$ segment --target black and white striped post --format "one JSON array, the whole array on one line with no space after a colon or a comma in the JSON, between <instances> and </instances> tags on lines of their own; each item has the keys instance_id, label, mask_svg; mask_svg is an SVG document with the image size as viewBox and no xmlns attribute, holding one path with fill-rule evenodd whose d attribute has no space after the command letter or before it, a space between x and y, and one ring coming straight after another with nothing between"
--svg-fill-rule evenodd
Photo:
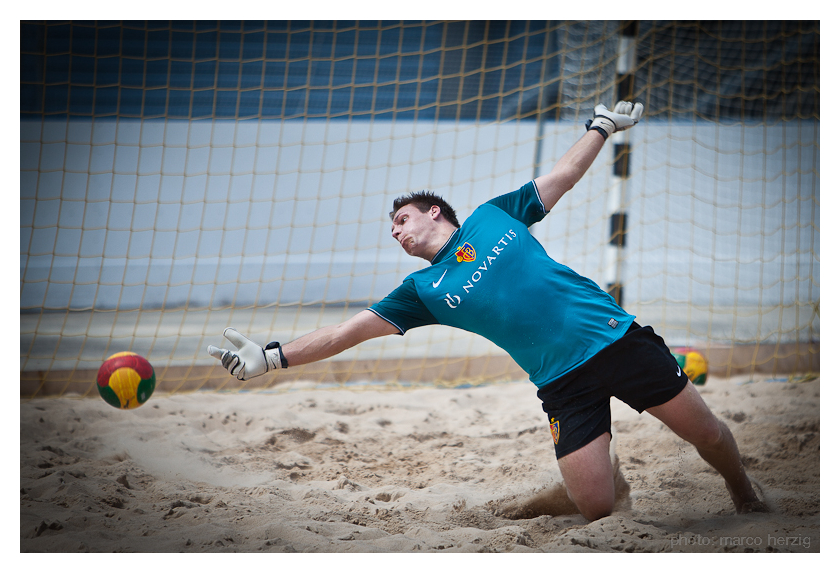
<instances>
[{"instance_id":1,"label":"black and white striped post","mask_svg":"<svg viewBox=\"0 0 840 573\"><path fill-rule=\"evenodd\" d=\"M621 275L622 253L627 241L627 214L624 210L624 197L627 180L629 176L630 154L631 150L628 130L613 133L610 139L613 144L614 160L607 200L607 206L611 214L609 244L607 248L607 262L606 273L607 291L615 299L618 304L622 306L622 279ZM638 30L638 21L622 22L616 70L617 101L631 101L633 94L634 72L636 61L636 38Z\"/></svg>"}]
</instances>

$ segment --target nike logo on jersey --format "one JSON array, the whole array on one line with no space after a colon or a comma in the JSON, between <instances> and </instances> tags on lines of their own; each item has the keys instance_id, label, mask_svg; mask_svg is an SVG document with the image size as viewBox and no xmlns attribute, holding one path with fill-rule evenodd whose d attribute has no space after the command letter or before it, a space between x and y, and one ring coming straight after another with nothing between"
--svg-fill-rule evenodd
<instances>
[{"instance_id":1,"label":"nike logo on jersey","mask_svg":"<svg viewBox=\"0 0 840 573\"><path fill-rule=\"evenodd\" d=\"M677 376L680 377L682 372L680 367L678 363L678 365Z\"/></svg>"},{"instance_id":2,"label":"nike logo on jersey","mask_svg":"<svg viewBox=\"0 0 840 573\"><path fill-rule=\"evenodd\" d=\"M437 281L432 283L433 288L437 288L438 287L448 271L448 270L449 269L445 270L443 274Z\"/></svg>"}]
</instances>

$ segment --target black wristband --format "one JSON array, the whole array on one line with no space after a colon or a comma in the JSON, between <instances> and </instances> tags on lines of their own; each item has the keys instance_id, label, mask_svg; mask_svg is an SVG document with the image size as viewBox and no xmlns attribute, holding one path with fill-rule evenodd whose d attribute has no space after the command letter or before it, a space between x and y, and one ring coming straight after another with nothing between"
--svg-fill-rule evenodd
<instances>
[{"instance_id":1,"label":"black wristband","mask_svg":"<svg viewBox=\"0 0 840 573\"><path fill-rule=\"evenodd\" d=\"M590 119L586 122L585 126L587 131L594 129L603 136L606 141L609 137L609 133L608 135L605 130L597 126L593 127L591 127L592 121L594 120Z\"/></svg>"},{"instance_id":2,"label":"black wristband","mask_svg":"<svg viewBox=\"0 0 840 573\"><path fill-rule=\"evenodd\" d=\"M288 362L284 355L283 356L282 348L278 342L274 341L266 344L265 350L277 349L279 354L282 369L283 368L288 368Z\"/></svg>"}]
</instances>

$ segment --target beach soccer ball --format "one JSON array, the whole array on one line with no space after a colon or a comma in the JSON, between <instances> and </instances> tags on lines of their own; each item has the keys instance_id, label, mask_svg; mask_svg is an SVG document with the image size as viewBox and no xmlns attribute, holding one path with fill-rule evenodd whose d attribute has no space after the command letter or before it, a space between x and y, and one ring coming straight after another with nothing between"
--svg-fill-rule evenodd
<instances>
[{"instance_id":1,"label":"beach soccer ball","mask_svg":"<svg viewBox=\"0 0 840 573\"><path fill-rule=\"evenodd\" d=\"M97 375L97 388L101 397L109 404L119 409L131 409L136 408L145 403L151 396L155 388L156 382L155 373L151 364L143 357L132 352L119 352L109 357L101 366Z\"/></svg>"},{"instance_id":2,"label":"beach soccer ball","mask_svg":"<svg viewBox=\"0 0 840 573\"><path fill-rule=\"evenodd\" d=\"M681 369L683 370L694 385L704 385L706 381L708 370L708 365L704 356L698 351L692 348L678 348L671 351Z\"/></svg>"}]
</instances>

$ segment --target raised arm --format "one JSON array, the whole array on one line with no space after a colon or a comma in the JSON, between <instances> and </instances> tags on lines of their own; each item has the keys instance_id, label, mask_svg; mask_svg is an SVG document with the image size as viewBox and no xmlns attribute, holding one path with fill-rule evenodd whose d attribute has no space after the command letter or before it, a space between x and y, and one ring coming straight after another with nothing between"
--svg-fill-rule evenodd
<instances>
[{"instance_id":1,"label":"raised arm","mask_svg":"<svg viewBox=\"0 0 840 573\"><path fill-rule=\"evenodd\" d=\"M316 330L282 346L276 342L270 342L264 349L232 328L225 329L224 335L236 348L235 352L210 345L207 353L221 361L223 367L240 380L247 380L277 368L301 365L328 358L367 340L400 332L397 328L372 312L365 310L344 322Z\"/></svg>"},{"instance_id":2,"label":"raised arm","mask_svg":"<svg viewBox=\"0 0 840 573\"><path fill-rule=\"evenodd\" d=\"M555 165L550 173L537 177L535 183L541 199L547 212L551 210L565 193L571 189L582 177L589 168L605 143L605 139L598 133L593 130L585 133L561 158Z\"/></svg>"},{"instance_id":3,"label":"raised arm","mask_svg":"<svg viewBox=\"0 0 840 573\"><path fill-rule=\"evenodd\" d=\"M592 164L607 139L613 132L627 129L639 122L645 108L640 103L619 102L613 111L609 111L605 106L599 104L595 109L595 117L587 125L587 132L559 160L550 173L536 178L535 183L546 211L550 211L563 195L579 181Z\"/></svg>"}]
</instances>

